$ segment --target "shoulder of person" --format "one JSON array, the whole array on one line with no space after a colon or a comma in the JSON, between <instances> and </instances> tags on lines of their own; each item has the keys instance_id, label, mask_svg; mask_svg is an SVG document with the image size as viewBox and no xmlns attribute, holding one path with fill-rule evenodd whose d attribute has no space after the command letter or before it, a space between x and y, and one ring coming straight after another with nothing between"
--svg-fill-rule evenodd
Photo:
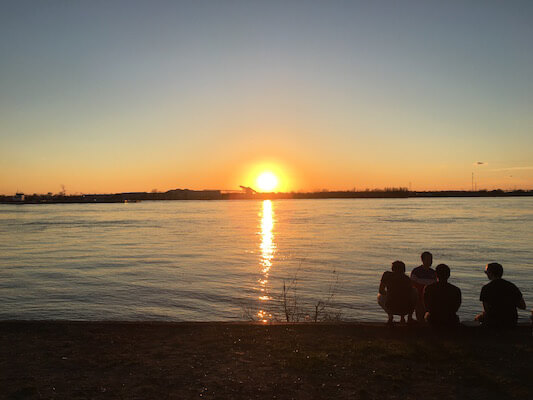
<instances>
[{"instance_id":1,"label":"shoulder of person","mask_svg":"<svg viewBox=\"0 0 533 400\"><path fill-rule=\"evenodd\" d=\"M484 290L488 290L492 287L494 286L496 281L490 281L486 283L486 284L482 286L482 291Z\"/></svg>"},{"instance_id":2,"label":"shoulder of person","mask_svg":"<svg viewBox=\"0 0 533 400\"><path fill-rule=\"evenodd\" d=\"M506 285L510 288L508 289L512 290L518 294L522 295L522 294L519 288L513 283L509 281L501 279L506 282Z\"/></svg>"},{"instance_id":3,"label":"shoulder of person","mask_svg":"<svg viewBox=\"0 0 533 400\"><path fill-rule=\"evenodd\" d=\"M411 271L411 275L417 275L423 267L424 266L419 266L417 267L416 267Z\"/></svg>"},{"instance_id":4,"label":"shoulder of person","mask_svg":"<svg viewBox=\"0 0 533 400\"><path fill-rule=\"evenodd\" d=\"M453 290L459 293L461 293L461 289L458 286L448 283Z\"/></svg>"},{"instance_id":5,"label":"shoulder of person","mask_svg":"<svg viewBox=\"0 0 533 400\"><path fill-rule=\"evenodd\" d=\"M384 279L390 276L393 273L390 271L385 271L382 276L382 279Z\"/></svg>"},{"instance_id":6,"label":"shoulder of person","mask_svg":"<svg viewBox=\"0 0 533 400\"><path fill-rule=\"evenodd\" d=\"M501 283L505 285L510 287L517 288L517 286L513 283L512 282L502 278L500 278Z\"/></svg>"}]
</instances>

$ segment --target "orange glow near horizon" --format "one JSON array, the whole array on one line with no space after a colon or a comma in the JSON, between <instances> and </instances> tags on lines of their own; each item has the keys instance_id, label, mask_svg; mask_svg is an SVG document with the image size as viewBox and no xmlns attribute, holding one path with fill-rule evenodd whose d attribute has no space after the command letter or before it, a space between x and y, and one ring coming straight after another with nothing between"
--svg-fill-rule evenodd
<instances>
[{"instance_id":1,"label":"orange glow near horizon","mask_svg":"<svg viewBox=\"0 0 533 400\"><path fill-rule=\"evenodd\" d=\"M247 164L243 164L241 171L241 178L239 179L240 184L250 187L260 192L287 192L294 190L293 186L295 183L293 178L291 169L279 162L275 161L269 162L259 162Z\"/></svg>"},{"instance_id":2,"label":"orange glow near horizon","mask_svg":"<svg viewBox=\"0 0 533 400\"><path fill-rule=\"evenodd\" d=\"M257 153L233 156L207 163L194 164L192 160L186 160L196 168L187 168L176 163L174 158L171 162L163 159L149 162L140 157L133 164L130 157L122 162L99 159L89 166L75 164L75 159L69 159L63 165L72 165L72 168L64 168L62 163L58 161L43 164L34 169L29 162L17 160L8 165L17 165L17 169L10 174L6 168L0 170L0 194L11 196L18 192L44 194L48 192L59 193L64 186L67 195L104 193L165 191L176 189L207 190L239 190L239 185L250 187L260 192L312 192L326 189L332 191L378 189L389 187L410 187L413 191L434 190L470 190L473 168L477 188L486 190L501 189L533 189L533 166L507 167L504 163L477 166L467 163L457 166L441 166L432 171L431 163L424 169L406 163L403 167L407 172L401 172L399 166L385 165L374 165L363 160L365 154L356 154L350 163L316 156L310 161L300 154L301 158L269 151L267 155ZM273 189L258 187L257 178L267 171L272 173L277 179L277 186Z\"/></svg>"}]
</instances>

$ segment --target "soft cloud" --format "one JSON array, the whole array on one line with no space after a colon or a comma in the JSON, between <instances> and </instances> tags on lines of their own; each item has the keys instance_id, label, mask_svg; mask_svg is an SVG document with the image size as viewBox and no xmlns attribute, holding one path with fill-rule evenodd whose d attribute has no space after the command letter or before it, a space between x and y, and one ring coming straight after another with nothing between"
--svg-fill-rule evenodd
<instances>
[{"instance_id":1,"label":"soft cloud","mask_svg":"<svg viewBox=\"0 0 533 400\"><path fill-rule=\"evenodd\" d=\"M533 166L524 166L520 167L512 167L496 169L492 169L491 171L498 172L507 171L526 170L533 170Z\"/></svg>"}]
</instances>

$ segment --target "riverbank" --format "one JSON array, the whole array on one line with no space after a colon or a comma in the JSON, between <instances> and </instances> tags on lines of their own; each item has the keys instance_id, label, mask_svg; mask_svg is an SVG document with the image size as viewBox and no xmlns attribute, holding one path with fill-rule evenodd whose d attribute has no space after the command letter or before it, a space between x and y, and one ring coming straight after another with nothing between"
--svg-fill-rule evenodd
<instances>
[{"instance_id":1,"label":"riverbank","mask_svg":"<svg viewBox=\"0 0 533 400\"><path fill-rule=\"evenodd\" d=\"M137 399L158 398L309 399L313 398L410 399L431 398L435 399L478 398L500 399L509 398L524 399L533 397L532 366L533 353L531 327L524 326L510 332L488 332L479 328L463 328L453 333L437 333L427 328L399 326L391 329L379 324L291 324L263 325L247 323L68 322L0 322L0 363L2 392L9 398L18 399L45 398L114 398Z\"/></svg>"}]
</instances>

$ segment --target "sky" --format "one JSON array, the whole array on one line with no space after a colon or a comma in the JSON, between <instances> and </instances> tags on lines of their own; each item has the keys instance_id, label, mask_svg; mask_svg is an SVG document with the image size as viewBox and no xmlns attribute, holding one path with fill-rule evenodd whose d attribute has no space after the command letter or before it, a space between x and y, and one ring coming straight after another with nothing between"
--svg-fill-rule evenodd
<instances>
[{"instance_id":1,"label":"sky","mask_svg":"<svg viewBox=\"0 0 533 400\"><path fill-rule=\"evenodd\" d=\"M63 186L68 194L165 190L178 188L238 190L239 185L253 186L257 175L267 170L277 175L282 191L369 189L400 186L418 190L472 189L472 173L477 189L533 188L533 1L304 1L300 0L238 1L47 1L0 1L0 190L1 194L59 192Z\"/></svg>"}]
</instances>

